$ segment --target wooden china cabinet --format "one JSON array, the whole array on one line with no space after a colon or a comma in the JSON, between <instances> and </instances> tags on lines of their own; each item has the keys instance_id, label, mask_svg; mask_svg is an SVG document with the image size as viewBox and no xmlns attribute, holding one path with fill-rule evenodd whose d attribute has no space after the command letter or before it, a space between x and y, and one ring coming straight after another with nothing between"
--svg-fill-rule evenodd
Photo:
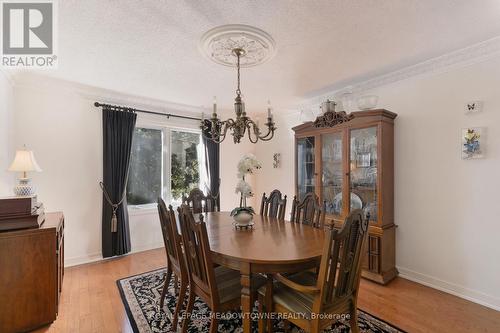
<instances>
[{"instance_id":1,"label":"wooden china cabinet","mask_svg":"<svg viewBox=\"0 0 500 333\"><path fill-rule=\"evenodd\" d=\"M295 192L300 201L307 192L315 192L321 201L326 200L326 221L340 228L344 219L351 209L362 208L370 217L369 234L363 266L362 277L384 284L393 279L398 273L395 267L394 183L394 120L398 114L382 109L349 113L330 111L323 113L313 122L308 122L293 128L295 135Z\"/></svg>"}]
</instances>

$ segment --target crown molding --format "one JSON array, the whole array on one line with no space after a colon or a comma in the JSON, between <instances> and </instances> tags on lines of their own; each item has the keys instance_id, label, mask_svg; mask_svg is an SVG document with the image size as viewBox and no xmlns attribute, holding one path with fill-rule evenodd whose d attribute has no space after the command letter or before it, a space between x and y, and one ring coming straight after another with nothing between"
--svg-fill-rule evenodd
<instances>
[{"instance_id":1,"label":"crown molding","mask_svg":"<svg viewBox=\"0 0 500 333\"><path fill-rule=\"evenodd\" d=\"M46 91L55 89L59 89L71 93L77 94L93 104L96 100L101 103L122 105L140 109L147 109L157 112L180 114L199 117L202 111L207 111L206 108L172 102L136 95L127 94L112 90L92 86L74 82L56 78L38 73L25 73L15 76L13 81L15 87L34 89L41 91Z\"/></svg>"},{"instance_id":2,"label":"crown molding","mask_svg":"<svg viewBox=\"0 0 500 333\"><path fill-rule=\"evenodd\" d=\"M354 94L360 94L366 91L397 82L417 77L428 76L444 73L453 69L473 65L500 56L500 36L448 53L404 68L364 80L347 83L334 87L325 93L319 93L313 97L305 98L300 103L295 106L295 109L311 111L315 109L319 113L319 105L327 99L333 100L339 97L343 92L351 92Z\"/></svg>"}]
</instances>

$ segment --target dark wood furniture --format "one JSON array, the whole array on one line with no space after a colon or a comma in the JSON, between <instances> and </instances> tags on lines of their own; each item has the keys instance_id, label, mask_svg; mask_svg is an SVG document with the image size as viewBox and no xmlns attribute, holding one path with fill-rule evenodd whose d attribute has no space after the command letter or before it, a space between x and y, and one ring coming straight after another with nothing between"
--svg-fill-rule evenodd
<instances>
[{"instance_id":1,"label":"dark wood furniture","mask_svg":"<svg viewBox=\"0 0 500 333\"><path fill-rule=\"evenodd\" d=\"M164 201L160 198L158 198L158 208L161 227L167 258L167 270L160 300L160 308L163 309L165 297L172 277L175 277L175 290L177 291L178 280L180 280L180 288L178 296L177 303L172 320L172 327L177 329L177 325L180 311L182 310L183 302L186 293L188 282L188 276L183 255L181 243L181 237L178 231L174 212L171 205L169 205L168 210Z\"/></svg>"},{"instance_id":2,"label":"dark wood furniture","mask_svg":"<svg viewBox=\"0 0 500 333\"><path fill-rule=\"evenodd\" d=\"M11 231L0 232L0 332L22 332L31 330L54 321L57 315L64 274L64 218L62 213L46 213L45 221L40 228L26 229Z\"/></svg>"},{"instance_id":3,"label":"dark wood furniture","mask_svg":"<svg viewBox=\"0 0 500 333\"><path fill-rule=\"evenodd\" d=\"M204 212L209 212L220 211L219 207L217 207L216 199L209 194L205 195L200 189L196 188L190 191L187 197L183 196L182 200L183 204L190 206L193 214L198 214Z\"/></svg>"},{"instance_id":4,"label":"dark wood furniture","mask_svg":"<svg viewBox=\"0 0 500 333\"><path fill-rule=\"evenodd\" d=\"M43 204L37 201L36 196L16 196L12 197L4 197L0 198L0 232L5 231L28 228L38 228L43 224L45 217Z\"/></svg>"},{"instance_id":5,"label":"dark wood furniture","mask_svg":"<svg viewBox=\"0 0 500 333\"><path fill-rule=\"evenodd\" d=\"M16 215L20 215L29 214L39 206L36 196L32 195L33 196L16 196L0 197L0 216Z\"/></svg>"},{"instance_id":6,"label":"dark wood furniture","mask_svg":"<svg viewBox=\"0 0 500 333\"><path fill-rule=\"evenodd\" d=\"M360 208L351 212L347 217L341 230L332 228L327 230L319 272L317 275L309 271L301 272L294 275L284 276L280 274L274 274L273 278L278 282L274 285L270 283L259 290L259 308L262 315L264 305L268 313L274 312L285 314L289 321L308 332L317 333L337 320L334 315L349 313L351 332L359 332L357 321L357 299L361 270L361 261L363 249L368 233L368 222L364 217L364 213ZM264 332L264 318L259 319L259 332ZM268 330L272 332L271 321L268 316L267 323Z\"/></svg>"},{"instance_id":7,"label":"dark wood furniture","mask_svg":"<svg viewBox=\"0 0 500 333\"><path fill-rule=\"evenodd\" d=\"M285 215L287 199L287 196L282 197L282 193L276 189L270 193L267 198L264 191L261 201L260 215L264 216L268 216L273 218L277 218L283 220Z\"/></svg>"},{"instance_id":8,"label":"dark wood furniture","mask_svg":"<svg viewBox=\"0 0 500 333\"><path fill-rule=\"evenodd\" d=\"M256 289L256 279L260 278L260 274L296 272L316 267L320 261L324 242L324 230L301 224L293 223L264 216L254 215L254 227L250 230L236 230L232 223L233 219L228 212L215 212L203 214L206 224L209 243L213 262L222 266L240 271L240 283L241 303L243 315L243 333L251 333L251 319L249 315L254 299L253 293Z\"/></svg>"},{"instance_id":9,"label":"dark wood furniture","mask_svg":"<svg viewBox=\"0 0 500 333\"><path fill-rule=\"evenodd\" d=\"M189 276L189 295L185 318L182 327L182 332L187 332L187 329L194 303L195 295L199 297L207 303L211 309L213 313L219 313L239 308L241 304L240 289L241 291L239 271L221 266L214 267L211 256L210 247L206 225L203 219L203 215L200 215L200 221L196 223L188 205L182 205L179 211L183 242L185 245L185 255ZM214 333L218 331L218 316L211 316L211 322L209 332Z\"/></svg>"},{"instance_id":10,"label":"dark wood furniture","mask_svg":"<svg viewBox=\"0 0 500 333\"><path fill-rule=\"evenodd\" d=\"M394 121L396 114L383 109L353 112L349 115L339 113L327 112L317 118L315 122L308 122L295 127L295 181L297 198L301 200L307 193L312 192L326 202L327 223L333 220L336 227L340 229L345 218L352 209L362 208L366 214L370 214L369 235L362 266L362 277L384 284L393 279L397 274L395 263L394 184Z\"/></svg>"},{"instance_id":11,"label":"dark wood furniture","mask_svg":"<svg viewBox=\"0 0 500 333\"><path fill-rule=\"evenodd\" d=\"M305 194L301 203L295 195L292 202L291 222L301 223L313 226L317 228L324 227L325 217L326 202L325 201L321 207L319 204L319 199L314 193L310 192Z\"/></svg>"}]
</instances>

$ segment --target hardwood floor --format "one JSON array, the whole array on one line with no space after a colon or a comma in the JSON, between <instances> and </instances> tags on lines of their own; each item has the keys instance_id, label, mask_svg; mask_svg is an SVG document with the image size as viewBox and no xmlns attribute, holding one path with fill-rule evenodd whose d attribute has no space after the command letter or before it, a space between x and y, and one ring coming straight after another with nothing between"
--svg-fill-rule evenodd
<instances>
[{"instance_id":1,"label":"hardwood floor","mask_svg":"<svg viewBox=\"0 0 500 333\"><path fill-rule=\"evenodd\" d=\"M123 332L132 332L116 284L117 279L163 267L166 261L164 249L155 249L97 263L67 268L64 282L58 319L50 326L38 330L35 332L63 332L80 333ZM387 286L381 286L363 279L358 302L360 308L409 332L500 332L500 313L485 307L401 278L397 278Z\"/></svg>"}]
</instances>

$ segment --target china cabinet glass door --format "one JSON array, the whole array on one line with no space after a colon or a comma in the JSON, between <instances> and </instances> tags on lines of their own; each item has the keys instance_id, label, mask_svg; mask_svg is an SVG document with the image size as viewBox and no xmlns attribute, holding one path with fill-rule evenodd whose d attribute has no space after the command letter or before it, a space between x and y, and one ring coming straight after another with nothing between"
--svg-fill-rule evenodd
<instances>
[{"instance_id":1,"label":"china cabinet glass door","mask_svg":"<svg viewBox=\"0 0 500 333\"><path fill-rule=\"evenodd\" d=\"M322 135L322 197L326 202L326 213L332 215L340 216L342 214L343 206L342 200L343 198L343 177L344 173L343 168L343 132L336 132L334 133Z\"/></svg>"},{"instance_id":2,"label":"china cabinet glass door","mask_svg":"<svg viewBox=\"0 0 500 333\"><path fill-rule=\"evenodd\" d=\"M315 191L315 137L307 137L303 138L297 138L297 191L298 199L302 200L306 193Z\"/></svg>"},{"instance_id":3,"label":"china cabinet glass door","mask_svg":"<svg viewBox=\"0 0 500 333\"><path fill-rule=\"evenodd\" d=\"M356 129L350 130L350 210L362 208L366 214L370 213L370 220L376 222L378 218L377 185L378 162L377 149L377 127L367 127L369 128Z\"/></svg>"}]
</instances>

